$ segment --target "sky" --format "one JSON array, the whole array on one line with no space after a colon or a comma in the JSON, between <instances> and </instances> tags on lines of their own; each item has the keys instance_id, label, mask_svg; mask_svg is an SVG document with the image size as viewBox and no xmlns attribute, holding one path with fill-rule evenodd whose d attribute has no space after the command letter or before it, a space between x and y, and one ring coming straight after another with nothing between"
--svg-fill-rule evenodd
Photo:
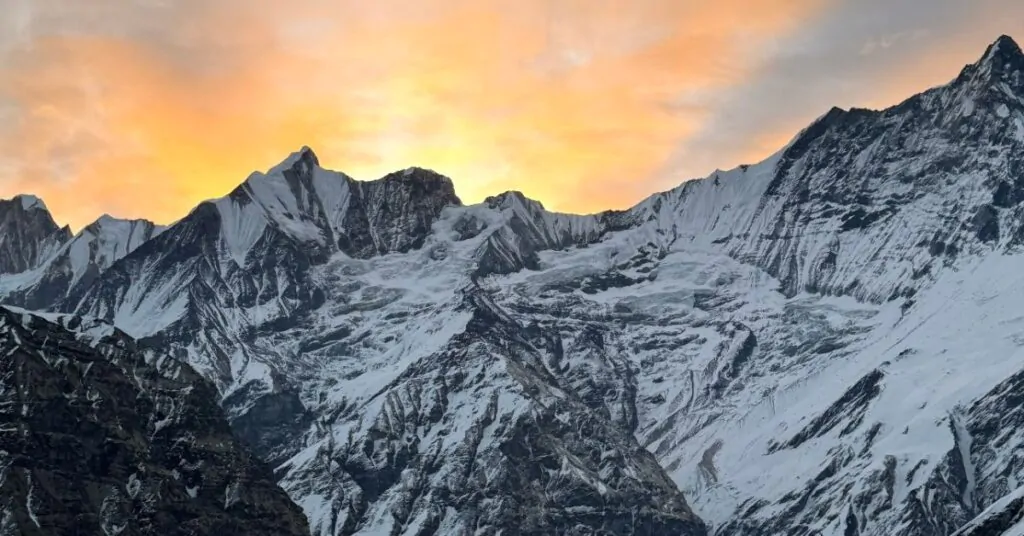
<instances>
[{"instance_id":1,"label":"sky","mask_svg":"<svg viewBox=\"0 0 1024 536\"><path fill-rule=\"evenodd\" d=\"M578 213L627 207L649 195L711 172L761 160L785 145L798 131L833 106L881 108L951 79L1002 33L1024 41L1024 1L999 0L372 0L0 0L0 199L30 192L43 198L59 222L79 228L103 214L171 223L204 199L223 196L255 170L267 170L303 145L313 147L323 166L367 181L410 166L429 167L452 178L465 203L515 188L553 209Z\"/></svg>"}]
</instances>

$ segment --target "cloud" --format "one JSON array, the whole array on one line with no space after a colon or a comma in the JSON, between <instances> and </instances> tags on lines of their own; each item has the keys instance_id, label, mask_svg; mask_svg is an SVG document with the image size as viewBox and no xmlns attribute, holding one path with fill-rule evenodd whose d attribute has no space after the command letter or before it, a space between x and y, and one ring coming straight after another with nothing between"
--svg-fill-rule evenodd
<instances>
[{"instance_id":1,"label":"cloud","mask_svg":"<svg viewBox=\"0 0 1024 536\"><path fill-rule=\"evenodd\" d=\"M0 78L0 196L30 190L44 197L58 217L78 227L104 212L169 222L203 199L224 194L256 168L267 168L301 145L314 146L324 164L367 180L413 164L451 175L461 196L470 202L507 189L519 189L559 210L586 211L627 206L652 192L697 175L767 155L830 105L887 102L898 92L922 87L953 73L998 34L979 36L1007 17L994 15L999 9L1022 11L1009 1L981 0L979 4L948 0L905 2L818 0L454 0L358 2L354 0L265 1L256 10L245 0L92 0L14 0L1 25Z\"/></svg>"},{"instance_id":2,"label":"cloud","mask_svg":"<svg viewBox=\"0 0 1024 536\"><path fill-rule=\"evenodd\" d=\"M1024 36L1024 4L1011 0L983 0L968 2L960 0L899 1L883 0L844 0L819 13L819 17L785 39L746 84L733 88L721 95L711 115L698 132L681 142L662 172L661 182L666 185L707 172L716 166L729 167L739 163L757 161L780 149L795 133L833 106L879 108L893 105L921 91L951 81L966 64L976 61L990 43L1003 33Z\"/></svg>"}]
</instances>

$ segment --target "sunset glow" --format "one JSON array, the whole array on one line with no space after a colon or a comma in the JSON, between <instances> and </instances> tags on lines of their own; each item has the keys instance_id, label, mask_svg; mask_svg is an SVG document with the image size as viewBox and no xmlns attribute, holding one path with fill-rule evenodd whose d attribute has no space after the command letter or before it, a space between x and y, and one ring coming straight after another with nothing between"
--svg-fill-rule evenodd
<instances>
[{"instance_id":1,"label":"sunset glow","mask_svg":"<svg viewBox=\"0 0 1024 536\"><path fill-rule=\"evenodd\" d=\"M972 61L995 36L1024 28L1005 27L1004 21L1024 21L1024 8L1010 1L983 1L965 15L966 2L936 1L936 14L856 26L862 6L830 0L681 0L373 1L270 1L254 4L237 0L147 2L48 0L15 0L4 19L0 74L0 197L31 191L44 198L58 219L79 228L103 213L171 222L203 199L223 195L254 170L268 168L302 145L314 147L323 165L368 180L414 164L451 176L465 202L515 188L555 209L580 212L623 207L684 180L765 157L830 106L882 106L955 76L957 66ZM943 15L979 19L947 33Z\"/></svg>"}]
</instances>

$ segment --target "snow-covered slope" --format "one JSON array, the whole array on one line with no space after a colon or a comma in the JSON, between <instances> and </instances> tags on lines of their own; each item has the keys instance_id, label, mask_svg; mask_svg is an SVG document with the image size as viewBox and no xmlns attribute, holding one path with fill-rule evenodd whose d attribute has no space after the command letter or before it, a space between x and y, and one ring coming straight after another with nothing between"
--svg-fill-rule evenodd
<instances>
[{"instance_id":1,"label":"snow-covered slope","mask_svg":"<svg viewBox=\"0 0 1024 536\"><path fill-rule=\"evenodd\" d=\"M954 536L1019 536L1024 535L1024 488L1020 488L995 503L956 532Z\"/></svg>"},{"instance_id":2,"label":"snow-covered slope","mask_svg":"<svg viewBox=\"0 0 1024 536\"><path fill-rule=\"evenodd\" d=\"M145 220L123 220L104 215L56 248L52 248L37 262L35 267L18 274L5 277L0 283L6 302L33 309L44 309L62 301L77 299L92 284L95 279L115 262L161 232L163 228Z\"/></svg>"},{"instance_id":3,"label":"snow-covered slope","mask_svg":"<svg viewBox=\"0 0 1024 536\"><path fill-rule=\"evenodd\" d=\"M307 147L265 173L256 173L227 197L203 203L186 217L114 262L81 293L66 293L48 308L109 319L123 330L192 364L216 384L235 431L277 468L281 483L308 514L314 534L442 534L520 530L524 533L703 534L702 520L721 535L949 535L1024 484L1024 408L1018 394L1024 386L1024 291L1018 281L1024 271L1024 53L1004 36L954 80L884 111L831 109L765 162L718 173L651 197L630 210L586 216L555 214L514 191L463 207L448 179L416 167L365 183L323 169Z\"/></svg>"}]
</instances>

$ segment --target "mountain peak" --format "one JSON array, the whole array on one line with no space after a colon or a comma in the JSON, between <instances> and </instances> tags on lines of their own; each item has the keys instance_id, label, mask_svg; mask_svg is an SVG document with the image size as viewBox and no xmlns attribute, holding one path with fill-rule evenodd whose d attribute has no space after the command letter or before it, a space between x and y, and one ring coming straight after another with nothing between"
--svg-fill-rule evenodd
<instances>
[{"instance_id":1,"label":"mountain peak","mask_svg":"<svg viewBox=\"0 0 1024 536\"><path fill-rule=\"evenodd\" d=\"M446 202L457 206L462 204L460 199L456 195L453 181L447 176L430 169L418 167L410 167L405 169L390 173L370 183L397 183L407 185L416 197L428 196L447 200Z\"/></svg>"},{"instance_id":2,"label":"mountain peak","mask_svg":"<svg viewBox=\"0 0 1024 536\"><path fill-rule=\"evenodd\" d=\"M319 159L311 148L307 146L303 146L299 150L292 153L279 164L269 170L269 174L271 174L301 167L308 170L320 166Z\"/></svg>"},{"instance_id":3,"label":"mountain peak","mask_svg":"<svg viewBox=\"0 0 1024 536\"><path fill-rule=\"evenodd\" d=\"M1024 72L1024 53L1014 39L1006 35L1002 35L997 40L987 47L986 51L978 61L964 68L958 80L977 80L989 82L1003 81L1009 76L1019 72Z\"/></svg>"},{"instance_id":4,"label":"mountain peak","mask_svg":"<svg viewBox=\"0 0 1024 536\"><path fill-rule=\"evenodd\" d=\"M450 178L433 170L425 168L413 166L397 171L388 174L381 178L381 180L388 180L401 179L417 181L430 181L451 182Z\"/></svg>"},{"instance_id":5,"label":"mountain peak","mask_svg":"<svg viewBox=\"0 0 1024 536\"><path fill-rule=\"evenodd\" d=\"M24 210L29 210L36 209L47 210L45 203L37 196L29 194L23 194L15 197L14 200L20 201L21 205Z\"/></svg>"},{"instance_id":6,"label":"mountain peak","mask_svg":"<svg viewBox=\"0 0 1024 536\"><path fill-rule=\"evenodd\" d=\"M36 267L57 249L71 238L70 230L57 225L41 200L32 195L20 195L8 200L0 200L0 274L10 274L23 272Z\"/></svg>"},{"instance_id":7,"label":"mountain peak","mask_svg":"<svg viewBox=\"0 0 1024 536\"><path fill-rule=\"evenodd\" d=\"M119 218L105 213L84 228L86 230L97 231L101 229L108 228L122 227L129 228L137 226L157 228L157 224L145 219L137 219Z\"/></svg>"},{"instance_id":8,"label":"mountain peak","mask_svg":"<svg viewBox=\"0 0 1024 536\"><path fill-rule=\"evenodd\" d=\"M530 207L541 210L545 210L543 204L539 201L530 198L520 191L516 190L510 190L494 196L487 197L483 202L493 209L503 209L512 208L517 204Z\"/></svg>"},{"instance_id":9,"label":"mountain peak","mask_svg":"<svg viewBox=\"0 0 1024 536\"><path fill-rule=\"evenodd\" d=\"M998 59L1020 59L1024 54L1020 47L1014 39L1007 35L1002 35L992 44L987 48L982 60L983 63L986 62L996 61Z\"/></svg>"},{"instance_id":10,"label":"mountain peak","mask_svg":"<svg viewBox=\"0 0 1024 536\"><path fill-rule=\"evenodd\" d=\"M5 204L9 206L19 206L22 210L26 211L38 209L49 212L44 202L37 196L29 194L19 194L10 199L0 199L0 204Z\"/></svg>"}]
</instances>

